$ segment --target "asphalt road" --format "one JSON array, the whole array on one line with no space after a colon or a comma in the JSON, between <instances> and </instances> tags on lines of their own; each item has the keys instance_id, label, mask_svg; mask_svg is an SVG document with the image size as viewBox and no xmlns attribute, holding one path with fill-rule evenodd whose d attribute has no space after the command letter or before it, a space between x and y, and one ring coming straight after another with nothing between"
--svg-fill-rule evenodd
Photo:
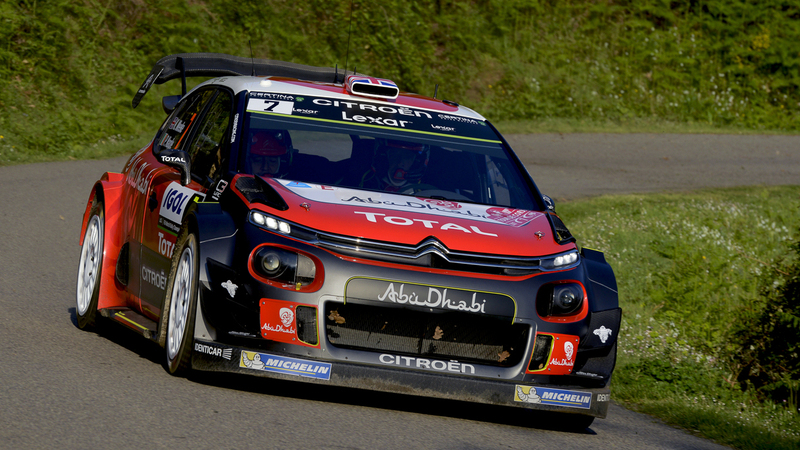
<instances>
[{"instance_id":1,"label":"asphalt road","mask_svg":"<svg viewBox=\"0 0 800 450\"><path fill-rule=\"evenodd\" d=\"M234 376L194 376L190 379L173 378L160 366L161 350L122 329L112 328L97 334L76 329L74 308L80 224L89 189L104 171L121 171L126 157L108 160L52 163L0 168L0 404L0 448L321 448L383 449L398 448L476 449L519 448L713 449L723 447L662 424L651 418L613 405L606 420L597 420L585 434L557 431L543 416L523 411L454 402ZM800 137L762 136L584 135L511 136L510 140L543 191L560 200L612 193L686 190L710 186L800 184Z\"/></svg>"}]
</instances>

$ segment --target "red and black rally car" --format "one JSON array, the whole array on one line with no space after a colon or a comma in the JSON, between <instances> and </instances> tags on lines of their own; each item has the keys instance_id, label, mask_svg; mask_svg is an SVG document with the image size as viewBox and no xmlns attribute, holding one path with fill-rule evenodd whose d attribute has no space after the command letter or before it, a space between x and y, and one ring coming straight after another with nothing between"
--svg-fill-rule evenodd
<instances>
[{"instance_id":1,"label":"red and black rally car","mask_svg":"<svg viewBox=\"0 0 800 450\"><path fill-rule=\"evenodd\" d=\"M153 84L182 78L183 94L161 99L168 116L150 144L133 155L120 173L105 173L91 191L83 221L76 307L79 328L90 328L102 317L128 327L165 348L165 364L171 374L182 374L189 370L220 371L571 413L577 428L607 414L621 313L613 272L600 252L578 247L547 196L542 195L505 140L483 116L453 102L401 92L392 81L337 70L217 54L177 54L160 59L133 100L134 108ZM214 77L186 93L186 77Z\"/></svg>"}]
</instances>

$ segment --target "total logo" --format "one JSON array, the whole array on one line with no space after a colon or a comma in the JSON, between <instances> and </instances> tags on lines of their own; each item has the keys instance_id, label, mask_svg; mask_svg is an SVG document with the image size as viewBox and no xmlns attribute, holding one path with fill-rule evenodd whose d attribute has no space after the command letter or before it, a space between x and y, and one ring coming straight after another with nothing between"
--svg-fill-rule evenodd
<instances>
[{"instance_id":1,"label":"total logo","mask_svg":"<svg viewBox=\"0 0 800 450\"><path fill-rule=\"evenodd\" d=\"M180 157L174 156L162 156L161 159L163 163L185 163L185 159Z\"/></svg>"},{"instance_id":2,"label":"total logo","mask_svg":"<svg viewBox=\"0 0 800 450\"><path fill-rule=\"evenodd\" d=\"M163 232L158 232L158 248L161 255L171 259L174 248L174 242L170 242L165 236Z\"/></svg>"},{"instance_id":3,"label":"total logo","mask_svg":"<svg viewBox=\"0 0 800 450\"><path fill-rule=\"evenodd\" d=\"M470 234L473 233L497 238L497 234L485 232L481 230L476 226L471 226L467 228L454 223L448 223L442 224L438 221L426 219L412 219L405 217L393 216L389 216L379 213L360 211L354 211L355 214L364 215L370 223L377 223L379 217L384 222L394 225L405 226L410 226L416 224L422 224L425 228L432 229L437 228L444 231L453 230L459 231Z\"/></svg>"},{"instance_id":4,"label":"total logo","mask_svg":"<svg viewBox=\"0 0 800 450\"><path fill-rule=\"evenodd\" d=\"M172 222L179 224L182 222L182 217L186 207L190 200L196 195L203 197L203 195L191 189L182 186L176 182L172 182L165 191L159 212L160 216Z\"/></svg>"}]
</instances>

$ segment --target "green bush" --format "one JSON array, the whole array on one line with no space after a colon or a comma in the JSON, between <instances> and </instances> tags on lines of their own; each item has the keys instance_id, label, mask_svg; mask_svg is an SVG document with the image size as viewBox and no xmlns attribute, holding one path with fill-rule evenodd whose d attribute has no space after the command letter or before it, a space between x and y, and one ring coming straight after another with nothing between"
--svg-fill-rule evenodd
<instances>
[{"instance_id":1,"label":"green bush","mask_svg":"<svg viewBox=\"0 0 800 450\"><path fill-rule=\"evenodd\" d=\"M741 341L741 351L736 354L735 360L741 371L737 379L746 387L752 387L764 397L769 398L777 403L787 404L794 412L800 407L800 327L800 241L792 246L790 252L763 281L762 294L763 303L757 305L757 309L744 317L740 331Z\"/></svg>"}]
</instances>

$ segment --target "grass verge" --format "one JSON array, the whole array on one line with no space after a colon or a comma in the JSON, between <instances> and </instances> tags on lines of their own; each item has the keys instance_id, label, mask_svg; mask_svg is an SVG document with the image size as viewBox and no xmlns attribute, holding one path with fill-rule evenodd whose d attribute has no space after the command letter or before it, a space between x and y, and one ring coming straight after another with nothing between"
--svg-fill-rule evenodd
<instances>
[{"instance_id":1,"label":"grass verge","mask_svg":"<svg viewBox=\"0 0 800 450\"><path fill-rule=\"evenodd\" d=\"M795 400L787 399L781 404L762 402L753 390L743 390L736 380L741 369L735 365L735 353L741 350L736 338L744 319L755 314L763 304L759 288L773 279L776 262L797 239L800 220L800 197L796 186L708 190L695 193L611 196L559 204L559 213L582 245L604 251L617 276L623 314L618 363L612 388L614 398L626 406L652 415L697 434L740 449L800 448L800 414Z\"/></svg>"}]
</instances>

